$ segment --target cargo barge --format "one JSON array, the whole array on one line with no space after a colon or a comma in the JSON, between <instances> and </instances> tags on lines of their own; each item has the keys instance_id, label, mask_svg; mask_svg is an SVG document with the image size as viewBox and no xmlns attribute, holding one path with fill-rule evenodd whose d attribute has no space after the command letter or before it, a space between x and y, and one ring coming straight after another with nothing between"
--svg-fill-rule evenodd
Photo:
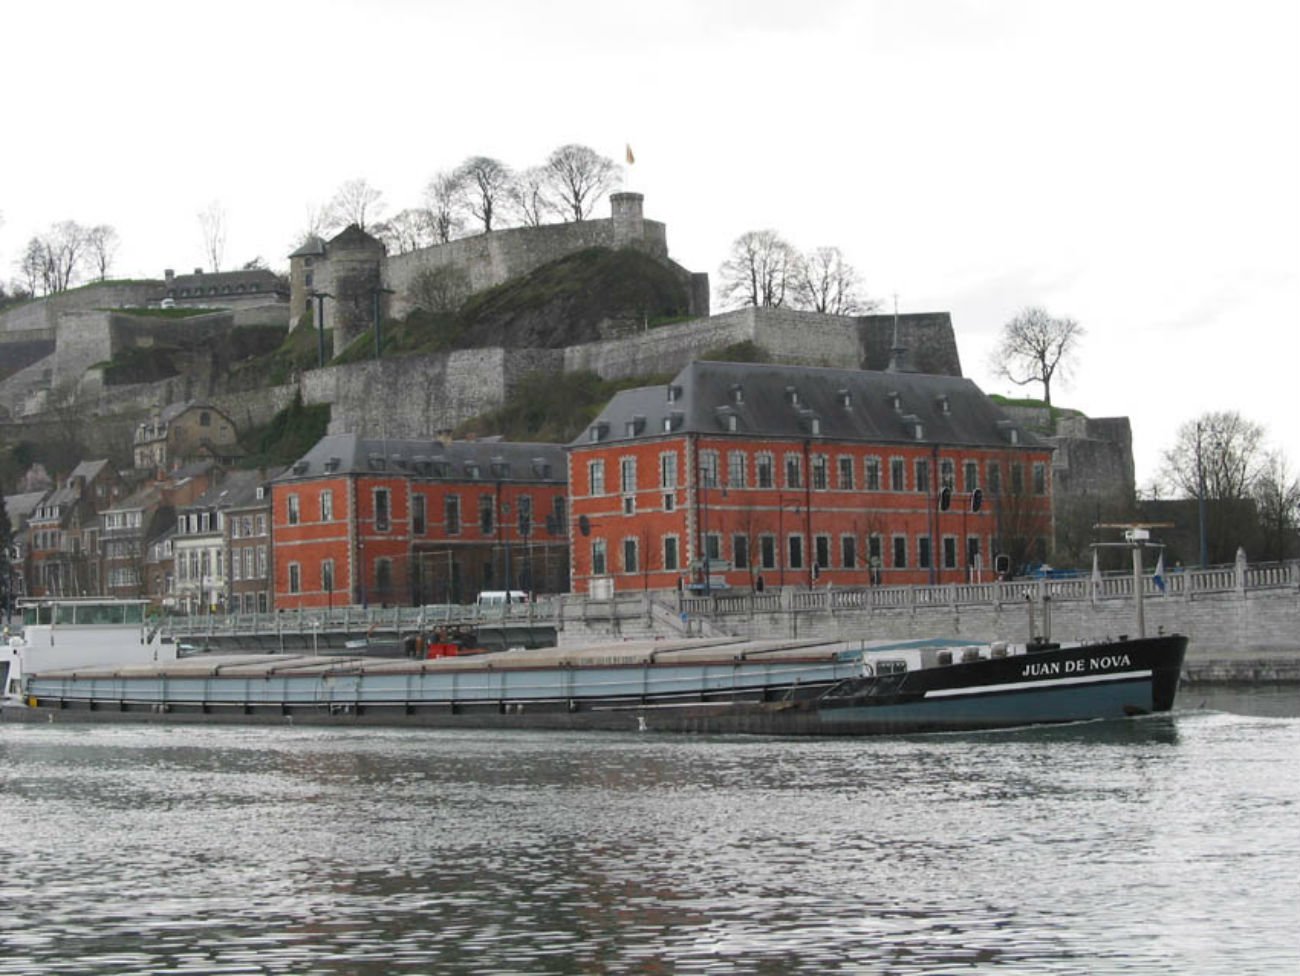
<instances>
[{"instance_id":1,"label":"cargo barge","mask_svg":"<svg viewBox=\"0 0 1300 976\"><path fill-rule=\"evenodd\" d=\"M4 716L8 720L276 723L821 735L862 735L973 730L1127 717L1169 711L1174 702L1188 639L1175 635L1076 643L981 644L949 639L897 641L695 639L630 641L583 646L465 654L442 647L438 658L406 659L267 654L180 657L141 625L120 624L113 660L95 661L77 632L74 613L68 624L29 624L24 644L10 647Z\"/></svg>"}]
</instances>

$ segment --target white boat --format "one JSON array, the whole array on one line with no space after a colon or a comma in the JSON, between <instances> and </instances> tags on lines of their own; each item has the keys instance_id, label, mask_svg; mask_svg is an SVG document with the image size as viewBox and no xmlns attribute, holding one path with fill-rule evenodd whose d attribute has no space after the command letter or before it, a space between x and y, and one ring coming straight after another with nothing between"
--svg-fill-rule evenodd
<instances>
[{"instance_id":1,"label":"white boat","mask_svg":"<svg viewBox=\"0 0 1300 976\"><path fill-rule=\"evenodd\" d=\"M0 686L5 704L22 702L25 677L39 673L173 662L177 660L176 644L161 642L156 628L150 626L148 601L104 598L60 598L21 599L17 608L21 617L21 633L9 635L0 664Z\"/></svg>"}]
</instances>

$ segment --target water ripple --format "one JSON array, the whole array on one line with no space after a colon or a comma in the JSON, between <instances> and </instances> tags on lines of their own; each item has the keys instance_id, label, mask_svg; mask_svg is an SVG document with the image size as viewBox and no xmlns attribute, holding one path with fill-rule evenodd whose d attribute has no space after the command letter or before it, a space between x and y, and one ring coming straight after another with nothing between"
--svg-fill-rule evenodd
<instances>
[{"instance_id":1,"label":"water ripple","mask_svg":"<svg viewBox=\"0 0 1300 976\"><path fill-rule=\"evenodd\" d=\"M816 742L757 739L278 729L0 726L0 976L31 973L697 973L877 972L915 974L991 968L1042 973L1275 972L1291 963L1300 891L1300 838L1294 830L1300 721L1195 710L1156 720L980 735Z\"/></svg>"}]
</instances>

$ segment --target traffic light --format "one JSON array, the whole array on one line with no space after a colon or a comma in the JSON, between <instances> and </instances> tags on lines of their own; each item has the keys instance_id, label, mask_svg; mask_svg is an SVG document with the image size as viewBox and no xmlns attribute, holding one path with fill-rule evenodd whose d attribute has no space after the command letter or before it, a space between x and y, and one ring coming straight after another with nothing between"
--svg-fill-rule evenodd
<instances>
[{"instance_id":1,"label":"traffic light","mask_svg":"<svg viewBox=\"0 0 1300 976\"><path fill-rule=\"evenodd\" d=\"M948 511L951 504L952 489L945 485L941 490L939 500L939 507L940 511Z\"/></svg>"},{"instance_id":2,"label":"traffic light","mask_svg":"<svg viewBox=\"0 0 1300 976\"><path fill-rule=\"evenodd\" d=\"M980 511L982 504L982 489L976 488L973 492L971 498L971 509L972 513Z\"/></svg>"}]
</instances>

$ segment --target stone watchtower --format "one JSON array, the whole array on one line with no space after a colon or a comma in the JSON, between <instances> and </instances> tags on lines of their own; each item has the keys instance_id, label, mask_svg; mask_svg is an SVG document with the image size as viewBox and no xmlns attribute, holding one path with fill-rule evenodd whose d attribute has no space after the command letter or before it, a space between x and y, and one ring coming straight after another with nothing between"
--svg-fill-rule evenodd
<instances>
[{"instance_id":1,"label":"stone watchtower","mask_svg":"<svg viewBox=\"0 0 1300 976\"><path fill-rule=\"evenodd\" d=\"M334 355L338 354L373 323L376 295L382 300L383 268L386 257L386 246L353 223L326 244L331 279L330 290L333 298L325 302L326 312L325 327L334 331Z\"/></svg>"},{"instance_id":2,"label":"stone watchtower","mask_svg":"<svg viewBox=\"0 0 1300 976\"><path fill-rule=\"evenodd\" d=\"M327 242L315 237L310 238L290 256L291 300L291 323L296 325L309 308L315 313L320 306L311 299L314 294L324 293L324 328L333 331L333 356L337 354L373 324L376 295L381 301L381 315L387 313L386 295L382 291L386 249L382 242L353 223Z\"/></svg>"},{"instance_id":3,"label":"stone watchtower","mask_svg":"<svg viewBox=\"0 0 1300 976\"><path fill-rule=\"evenodd\" d=\"M617 248L624 247L644 247L646 240L644 216L643 210L644 198L643 194L632 192L619 192L610 195L613 246Z\"/></svg>"}]
</instances>

